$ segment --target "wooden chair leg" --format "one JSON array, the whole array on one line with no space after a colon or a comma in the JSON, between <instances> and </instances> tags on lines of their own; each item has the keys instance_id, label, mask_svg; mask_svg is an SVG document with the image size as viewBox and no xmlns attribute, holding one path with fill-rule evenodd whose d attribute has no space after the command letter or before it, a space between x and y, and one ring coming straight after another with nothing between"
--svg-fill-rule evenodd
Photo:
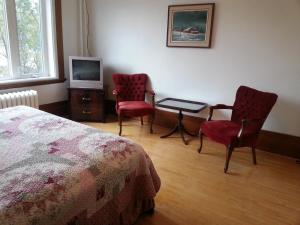
<instances>
[{"instance_id":1,"label":"wooden chair leg","mask_svg":"<svg viewBox=\"0 0 300 225\"><path fill-rule=\"evenodd\" d=\"M141 119L141 125L144 125L143 121L143 117L139 118Z\"/></svg>"},{"instance_id":2,"label":"wooden chair leg","mask_svg":"<svg viewBox=\"0 0 300 225\"><path fill-rule=\"evenodd\" d=\"M203 134L200 128L199 134L200 142L200 146L198 150L198 153L200 153L202 149L203 143Z\"/></svg>"},{"instance_id":3,"label":"wooden chair leg","mask_svg":"<svg viewBox=\"0 0 300 225\"><path fill-rule=\"evenodd\" d=\"M224 173L227 173L228 168L230 159L233 151L233 147L229 146L228 145L226 152L226 160L224 169Z\"/></svg>"},{"instance_id":4,"label":"wooden chair leg","mask_svg":"<svg viewBox=\"0 0 300 225\"><path fill-rule=\"evenodd\" d=\"M121 115L118 115L119 125L119 136L121 136L122 132L122 119Z\"/></svg>"},{"instance_id":5,"label":"wooden chair leg","mask_svg":"<svg viewBox=\"0 0 300 225\"><path fill-rule=\"evenodd\" d=\"M256 157L256 153L255 146L252 147L252 152L253 164L256 165L257 164Z\"/></svg>"},{"instance_id":6,"label":"wooden chair leg","mask_svg":"<svg viewBox=\"0 0 300 225\"><path fill-rule=\"evenodd\" d=\"M155 118L155 114L153 114L152 113L151 117L150 121L151 119L150 124L150 132L152 135L153 131L153 123Z\"/></svg>"}]
</instances>

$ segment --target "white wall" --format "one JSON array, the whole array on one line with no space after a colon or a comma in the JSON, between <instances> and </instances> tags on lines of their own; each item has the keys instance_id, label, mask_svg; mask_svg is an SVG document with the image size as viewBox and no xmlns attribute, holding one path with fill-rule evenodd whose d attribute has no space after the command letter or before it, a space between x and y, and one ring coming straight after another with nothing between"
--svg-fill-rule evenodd
<instances>
[{"instance_id":1,"label":"white wall","mask_svg":"<svg viewBox=\"0 0 300 225\"><path fill-rule=\"evenodd\" d=\"M71 55L78 55L79 53L80 40L79 39L79 28L78 5L77 1L73 0L62 0L62 9L63 35L64 57L65 61L64 65L65 69L65 75L67 79L69 76L69 66L68 57ZM68 98L67 90L68 84L67 82L64 83L54 84L20 88L17 89L1 90L0 93L4 93L19 90L33 89L38 91L39 99L39 105L46 104L67 100Z\"/></svg>"},{"instance_id":2,"label":"white wall","mask_svg":"<svg viewBox=\"0 0 300 225\"><path fill-rule=\"evenodd\" d=\"M88 0L90 15L90 48L93 55L103 57L105 65L105 83L112 88L111 74L115 72L131 73L144 72L149 74L154 89L160 98L168 96L203 101L210 104L221 103L233 104L235 92L239 85L247 85L262 90L275 92L279 95L279 99L264 128L270 130L300 136L300 0L216 0L216 6L212 49L166 48L167 16L167 9L169 4L201 3L201 0L113 0Z\"/></svg>"}]
</instances>

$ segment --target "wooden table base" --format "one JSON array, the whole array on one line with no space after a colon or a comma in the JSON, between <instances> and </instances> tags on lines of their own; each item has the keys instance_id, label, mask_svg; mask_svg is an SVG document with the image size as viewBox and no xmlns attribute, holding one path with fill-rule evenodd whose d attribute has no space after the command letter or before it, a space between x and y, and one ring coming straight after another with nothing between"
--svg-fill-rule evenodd
<instances>
[{"instance_id":1,"label":"wooden table base","mask_svg":"<svg viewBox=\"0 0 300 225\"><path fill-rule=\"evenodd\" d=\"M179 110L178 119L178 121L175 127L167 134L160 137L161 138L166 138L170 136L176 132L178 131L179 132L182 139L185 145L189 144L188 143L184 136L184 132L185 133L191 136L196 137L198 136L193 134L192 134L186 130L182 122L183 116L182 110Z\"/></svg>"}]
</instances>

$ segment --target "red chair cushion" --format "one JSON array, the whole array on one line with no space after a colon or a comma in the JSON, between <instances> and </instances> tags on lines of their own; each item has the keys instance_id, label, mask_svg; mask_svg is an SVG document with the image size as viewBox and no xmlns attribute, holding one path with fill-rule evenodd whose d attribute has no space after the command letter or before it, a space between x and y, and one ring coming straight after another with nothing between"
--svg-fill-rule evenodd
<instances>
[{"instance_id":1,"label":"red chair cushion","mask_svg":"<svg viewBox=\"0 0 300 225\"><path fill-rule=\"evenodd\" d=\"M154 109L152 105L143 101L122 101L124 102L119 102L118 107L118 114L125 116L134 117L138 117L148 115L154 113Z\"/></svg>"},{"instance_id":2,"label":"red chair cushion","mask_svg":"<svg viewBox=\"0 0 300 225\"><path fill-rule=\"evenodd\" d=\"M236 143L234 142L237 141L237 137L241 127L241 125L237 123L230 121L223 120L220 120L216 121L208 121L203 123L201 127L201 130L204 135L210 138L215 141L223 144L227 146L232 143ZM253 141L253 132L250 130L245 129L244 134L245 140L246 142Z\"/></svg>"},{"instance_id":3,"label":"red chair cushion","mask_svg":"<svg viewBox=\"0 0 300 225\"><path fill-rule=\"evenodd\" d=\"M208 121L203 123L201 127L202 133L210 138L215 141L223 144L227 146L230 145L233 147L240 146L238 147L255 146L256 144L258 134L265 120L270 112L276 101L278 97L276 94L272 93L264 92L248 87L244 86L240 86L237 91L236 95L236 99L234 104L232 114L231 121L226 121L222 120L218 121ZM248 123L244 129L243 134L240 140L238 140L238 135L241 128L241 124L244 119L253 120L249 125Z\"/></svg>"}]
</instances>

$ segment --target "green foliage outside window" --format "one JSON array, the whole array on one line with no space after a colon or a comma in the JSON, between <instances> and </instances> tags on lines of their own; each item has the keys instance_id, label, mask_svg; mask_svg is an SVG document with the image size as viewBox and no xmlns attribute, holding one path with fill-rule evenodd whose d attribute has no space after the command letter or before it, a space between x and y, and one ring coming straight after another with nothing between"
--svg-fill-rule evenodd
<instances>
[{"instance_id":1,"label":"green foliage outside window","mask_svg":"<svg viewBox=\"0 0 300 225\"><path fill-rule=\"evenodd\" d=\"M18 46L20 59L20 65L17 70L20 76L25 75L32 75L42 73L43 69L43 35L42 31L41 12L40 0L15 0L16 10L17 29L18 41ZM5 24L5 19L6 15L4 9L4 0L0 0L0 40L0 53L1 61L5 59L8 61L8 46L8 42ZM0 62L0 79L8 75L8 66L4 63Z\"/></svg>"}]
</instances>

